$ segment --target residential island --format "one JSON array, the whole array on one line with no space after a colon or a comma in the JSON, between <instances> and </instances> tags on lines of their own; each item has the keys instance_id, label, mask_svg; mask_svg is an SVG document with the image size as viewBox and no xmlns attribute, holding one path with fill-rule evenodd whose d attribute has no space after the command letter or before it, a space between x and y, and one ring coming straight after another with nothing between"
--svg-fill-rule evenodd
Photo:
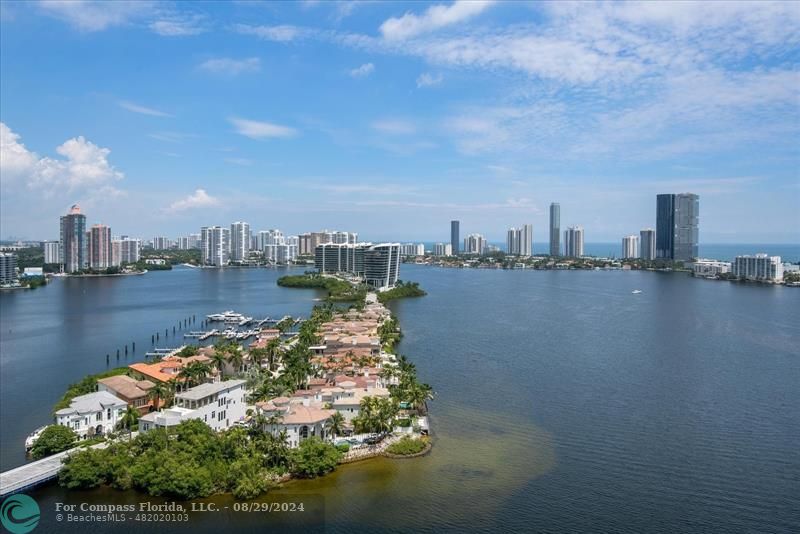
<instances>
[{"instance_id":1,"label":"residential island","mask_svg":"<svg viewBox=\"0 0 800 534\"><path fill-rule=\"evenodd\" d=\"M352 285L355 301L347 307L329 302L315 306L307 320L285 318L260 328L254 340L246 346L225 337L210 346L186 345L125 367L116 368L74 384L54 408L54 424L38 430L26 443L35 459L69 450L57 479L67 489L85 489L103 485L121 489L134 489L154 495L191 499L228 491L238 498L252 498L293 477L317 477L333 470L337 465L376 456L403 457L419 455L431 448L426 402L434 397L432 387L419 381L414 364L395 351L402 334L397 321L379 299L395 288L404 294L422 292L415 284L399 284L382 292L367 291L364 286ZM334 294L345 279L311 274L282 280L281 286L324 287ZM213 314L215 320L227 314Z\"/></svg>"}]
</instances>

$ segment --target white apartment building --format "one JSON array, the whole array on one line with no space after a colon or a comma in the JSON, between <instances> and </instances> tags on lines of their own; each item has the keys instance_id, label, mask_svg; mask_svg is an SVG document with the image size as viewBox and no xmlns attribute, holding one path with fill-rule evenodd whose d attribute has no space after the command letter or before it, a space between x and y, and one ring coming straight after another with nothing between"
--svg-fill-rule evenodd
<instances>
[{"instance_id":1,"label":"white apartment building","mask_svg":"<svg viewBox=\"0 0 800 534\"><path fill-rule=\"evenodd\" d=\"M468 235L464 240L464 248L463 252L466 254L482 254L486 251L487 243L485 237L480 234L474 233Z\"/></svg>"},{"instance_id":2,"label":"white apartment building","mask_svg":"<svg viewBox=\"0 0 800 534\"><path fill-rule=\"evenodd\" d=\"M524 256L532 256L532 245L533 237L532 224L526 224L519 228L510 228L507 233L507 253L511 255Z\"/></svg>"},{"instance_id":3,"label":"white apartment building","mask_svg":"<svg viewBox=\"0 0 800 534\"><path fill-rule=\"evenodd\" d=\"M166 237L154 237L151 242L152 244L152 248L156 250L165 250L170 249L172 244L170 239Z\"/></svg>"},{"instance_id":4,"label":"white apartment building","mask_svg":"<svg viewBox=\"0 0 800 534\"><path fill-rule=\"evenodd\" d=\"M60 263L60 243L56 241L43 241L44 261L45 264L56 264Z\"/></svg>"},{"instance_id":5,"label":"white apartment building","mask_svg":"<svg viewBox=\"0 0 800 534\"><path fill-rule=\"evenodd\" d=\"M203 265L221 267L227 265L229 261L230 233L229 229L217 226L201 227L201 261Z\"/></svg>"},{"instance_id":6,"label":"white apartment building","mask_svg":"<svg viewBox=\"0 0 800 534\"><path fill-rule=\"evenodd\" d=\"M452 256L452 244L448 243L436 243L434 247L434 256Z\"/></svg>"},{"instance_id":7,"label":"white apartment building","mask_svg":"<svg viewBox=\"0 0 800 534\"><path fill-rule=\"evenodd\" d=\"M639 236L634 235L630 235L622 238L622 259L634 259L639 257L640 250L639 243Z\"/></svg>"},{"instance_id":8,"label":"white apartment building","mask_svg":"<svg viewBox=\"0 0 800 534\"><path fill-rule=\"evenodd\" d=\"M100 391L73 398L69 407L61 409L55 412L55 424L69 427L82 439L95 436L104 435L114 431L121 420L127 408L127 403L123 400L106 391Z\"/></svg>"},{"instance_id":9,"label":"white apartment building","mask_svg":"<svg viewBox=\"0 0 800 534\"><path fill-rule=\"evenodd\" d=\"M564 233L564 246L565 256L570 257L580 257L584 255L584 231L582 226L574 226L568 228Z\"/></svg>"},{"instance_id":10,"label":"white apartment building","mask_svg":"<svg viewBox=\"0 0 800 534\"><path fill-rule=\"evenodd\" d=\"M137 263L140 259L141 243L141 239L132 239L125 237L123 237L120 242L120 263Z\"/></svg>"},{"instance_id":11,"label":"white apartment building","mask_svg":"<svg viewBox=\"0 0 800 534\"><path fill-rule=\"evenodd\" d=\"M250 250L251 238L250 225L245 222L238 221L231 224L230 231L230 260L236 262L241 262L248 259Z\"/></svg>"},{"instance_id":12,"label":"white apartment building","mask_svg":"<svg viewBox=\"0 0 800 534\"><path fill-rule=\"evenodd\" d=\"M784 269L780 256L769 256L764 253L753 255L737 256L733 262L731 272L736 276L742 279L759 281L780 282L783 280Z\"/></svg>"},{"instance_id":13,"label":"white apartment building","mask_svg":"<svg viewBox=\"0 0 800 534\"><path fill-rule=\"evenodd\" d=\"M418 244L410 243L400 244L400 254L403 256L421 256L425 254L424 245L423 243Z\"/></svg>"},{"instance_id":14,"label":"white apartment building","mask_svg":"<svg viewBox=\"0 0 800 534\"><path fill-rule=\"evenodd\" d=\"M714 278L720 274L723 274L731 272L731 262L727 262L707 259L697 259L692 264L693 275L699 277Z\"/></svg>"}]
</instances>

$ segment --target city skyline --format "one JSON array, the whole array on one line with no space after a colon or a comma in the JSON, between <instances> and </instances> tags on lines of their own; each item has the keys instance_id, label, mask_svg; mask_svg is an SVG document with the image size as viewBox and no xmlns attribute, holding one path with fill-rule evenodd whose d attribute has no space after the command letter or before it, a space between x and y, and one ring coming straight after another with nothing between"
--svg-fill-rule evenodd
<instances>
[{"instance_id":1,"label":"city skyline","mask_svg":"<svg viewBox=\"0 0 800 534\"><path fill-rule=\"evenodd\" d=\"M246 219L254 229L280 226L290 233L324 227L385 228L372 239L444 241L437 229L449 219L462 220L462 235L479 230L492 242L503 242L508 225L528 220L538 236L546 236L549 203L560 198L563 221L581 221L596 242L614 242L645 225L654 227L652 197L664 191L693 191L703 197L705 242L796 243L800 195L797 106L796 48L791 47L800 13L791 3L676 5L665 11L640 9L633 4L586 4L458 3L286 4L281 11L261 9L255 4L137 4L134 10L88 3L3 3L0 55L1 238L55 239L47 219L77 202L99 222L145 236L196 232L199 226ZM539 44L551 53L514 56L513 50L535 50Z\"/></svg>"}]
</instances>

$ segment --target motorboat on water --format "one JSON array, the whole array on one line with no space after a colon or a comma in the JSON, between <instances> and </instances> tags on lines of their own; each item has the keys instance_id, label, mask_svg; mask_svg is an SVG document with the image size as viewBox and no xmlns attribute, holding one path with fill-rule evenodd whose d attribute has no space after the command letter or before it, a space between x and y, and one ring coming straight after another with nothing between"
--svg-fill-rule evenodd
<instances>
[{"instance_id":1,"label":"motorboat on water","mask_svg":"<svg viewBox=\"0 0 800 534\"><path fill-rule=\"evenodd\" d=\"M42 433L47 427L47 425L38 428L26 437L25 444L25 450L30 451Z\"/></svg>"},{"instance_id":2,"label":"motorboat on water","mask_svg":"<svg viewBox=\"0 0 800 534\"><path fill-rule=\"evenodd\" d=\"M632 291L632 294L641 294L642 292L642 290L636 289Z\"/></svg>"}]
</instances>

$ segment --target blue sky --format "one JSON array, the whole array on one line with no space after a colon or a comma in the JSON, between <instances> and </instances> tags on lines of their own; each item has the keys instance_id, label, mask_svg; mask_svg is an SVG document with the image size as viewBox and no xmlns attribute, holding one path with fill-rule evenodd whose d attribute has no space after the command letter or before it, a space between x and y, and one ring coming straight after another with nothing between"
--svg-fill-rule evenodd
<instances>
[{"instance_id":1,"label":"blue sky","mask_svg":"<svg viewBox=\"0 0 800 534\"><path fill-rule=\"evenodd\" d=\"M291 233L327 228L352 230L369 239L447 241L450 219L461 219L462 233L481 232L491 240L502 240L508 227L532 222L535 242L546 241L549 202L561 202L562 225L583 224L588 242L611 241L654 224L656 193L692 191L701 195L701 241L710 242L800 243L800 3L693 3L311 2L285 3L91 2L2 3L0 42L0 227L1 237L56 238L59 214L78 201L92 223L110 224L114 234L179 236L209 225L248 220L254 229L279 228Z\"/></svg>"}]
</instances>

